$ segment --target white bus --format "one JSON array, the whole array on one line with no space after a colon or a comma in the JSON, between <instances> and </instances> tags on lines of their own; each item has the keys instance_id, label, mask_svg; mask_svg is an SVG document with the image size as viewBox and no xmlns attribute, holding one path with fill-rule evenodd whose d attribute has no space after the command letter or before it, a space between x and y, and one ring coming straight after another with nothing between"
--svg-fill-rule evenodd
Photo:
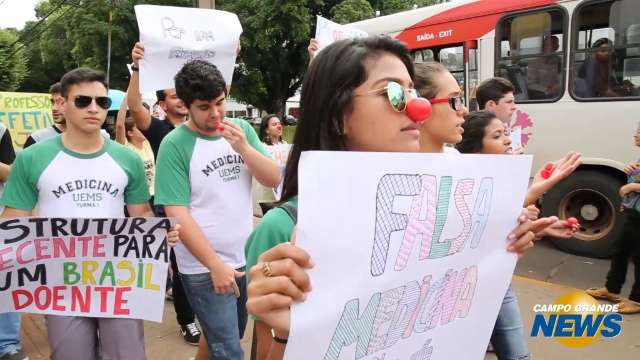
<instances>
[{"instance_id":1,"label":"white bus","mask_svg":"<svg viewBox=\"0 0 640 360\"><path fill-rule=\"evenodd\" d=\"M518 109L510 125L521 129L526 152L535 155L534 168L538 169L546 162L561 158L567 151L574 150L583 153L583 165L570 177L544 196L542 204L542 214L557 214L562 218L577 217L582 227L573 240L552 239L555 245L569 252L597 257L610 256L613 243L620 235L621 223L619 213L620 199L617 191L627 178L622 171L625 164L636 161L640 153L634 145L633 136L640 120L640 0L459 0L349 24L370 34L386 34L402 41L411 49L415 62L439 61L449 68L464 89L468 105L474 106L474 88L480 81L495 76L507 77L515 86Z\"/></svg>"}]
</instances>

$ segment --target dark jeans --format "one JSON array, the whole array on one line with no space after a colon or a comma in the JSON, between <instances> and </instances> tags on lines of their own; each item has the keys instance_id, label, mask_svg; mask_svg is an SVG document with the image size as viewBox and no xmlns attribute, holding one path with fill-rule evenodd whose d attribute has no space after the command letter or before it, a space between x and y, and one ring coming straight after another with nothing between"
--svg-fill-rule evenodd
<instances>
[{"instance_id":1,"label":"dark jeans","mask_svg":"<svg viewBox=\"0 0 640 360\"><path fill-rule=\"evenodd\" d=\"M625 210L622 215L624 223L621 238L616 245L616 250L611 259L610 269L607 275L606 287L609 292L619 294L626 278L629 259L630 257L634 265L634 280L629 299L636 302L640 302L640 214L632 210Z\"/></svg>"},{"instance_id":2,"label":"dark jeans","mask_svg":"<svg viewBox=\"0 0 640 360\"><path fill-rule=\"evenodd\" d=\"M171 283L174 309L176 313L177 321L181 326L185 326L188 324L195 322L195 316L190 304L187 299L179 273L175 256L173 249L170 249L170 264L172 271L172 276ZM157 217L165 217L164 206L154 206L153 209Z\"/></svg>"},{"instance_id":3,"label":"dark jeans","mask_svg":"<svg viewBox=\"0 0 640 360\"><path fill-rule=\"evenodd\" d=\"M240 340L243 336L247 321L246 303L247 299L246 284L246 275L235 279L240 292L240 297L236 298L235 294L216 294L210 273L202 273L200 274L180 274L188 297L198 318L206 340L209 352L209 360L240 360L244 359L243 351L240 345ZM244 271L243 267L236 271Z\"/></svg>"}]
</instances>

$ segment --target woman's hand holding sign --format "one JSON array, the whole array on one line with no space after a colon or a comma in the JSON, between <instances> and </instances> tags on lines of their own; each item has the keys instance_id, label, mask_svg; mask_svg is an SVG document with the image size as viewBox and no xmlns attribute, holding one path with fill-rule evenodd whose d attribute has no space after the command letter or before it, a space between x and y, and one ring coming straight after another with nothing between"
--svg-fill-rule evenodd
<instances>
[{"instance_id":1,"label":"woman's hand holding sign","mask_svg":"<svg viewBox=\"0 0 640 360\"><path fill-rule=\"evenodd\" d=\"M279 244L261 255L258 262L251 270L251 281L248 287L248 296L247 307L248 311L273 328L279 338L288 336L290 325L290 306L295 302L305 301L307 292L311 291L311 282L306 270L313 267L314 263L308 253L295 245L295 229L292 236L292 242Z\"/></svg>"}]
</instances>

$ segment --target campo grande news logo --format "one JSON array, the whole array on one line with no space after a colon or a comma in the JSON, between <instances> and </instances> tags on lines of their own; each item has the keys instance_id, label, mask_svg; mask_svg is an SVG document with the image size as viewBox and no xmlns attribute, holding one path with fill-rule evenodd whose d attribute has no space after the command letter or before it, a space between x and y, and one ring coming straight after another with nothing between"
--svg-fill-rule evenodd
<instances>
[{"instance_id":1,"label":"campo grande news logo","mask_svg":"<svg viewBox=\"0 0 640 360\"><path fill-rule=\"evenodd\" d=\"M588 346L595 342L600 336L607 338L618 336L621 331L621 325L623 321L623 316L617 313L618 304L600 304L594 298L582 291L573 291L560 297L552 304L535 304L532 310L536 313L531 333L532 337L543 336L547 338L553 337L564 346L576 348Z\"/></svg>"}]
</instances>

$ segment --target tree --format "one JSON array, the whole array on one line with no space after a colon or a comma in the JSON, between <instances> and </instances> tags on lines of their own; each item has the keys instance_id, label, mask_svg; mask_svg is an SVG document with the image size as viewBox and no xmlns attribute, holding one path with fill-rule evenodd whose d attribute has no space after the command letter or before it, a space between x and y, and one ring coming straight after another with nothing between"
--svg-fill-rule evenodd
<instances>
[{"instance_id":1,"label":"tree","mask_svg":"<svg viewBox=\"0 0 640 360\"><path fill-rule=\"evenodd\" d=\"M365 0L345 0L331 9L331 14L333 20L341 24L344 24L367 19L374 17L374 11L369 2Z\"/></svg>"},{"instance_id":2,"label":"tree","mask_svg":"<svg viewBox=\"0 0 640 360\"><path fill-rule=\"evenodd\" d=\"M243 27L241 42L242 49L238 59L231 92L233 97L271 113L282 115L284 113L286 100L294 95L300 86L308 63L308 58L306 49L315 23L314 10L322 10L323 4L316 4L316 1L302 0L279 1L275 0L238 0L225 2L224 9L236 13L239 17Z\"/></svg>"},{"instance_id":3,"label":"tree","mask_svg":"<svg viewBox=\"0 0 640 360\"><path fill-rule=\"evenodd\" d=\"M17 32L13 29L0 29L0 91L15 91L26 76L27 72L26 65L26 59L23 47L18 41L19 38Z\"/></svg>"},{"instance_id":4,"label":"tree","mask_svg":"<svg viewBox=\"0 0 640 360\"><path fill-rule=\"evenodd\" d=\"M382 15L388 15L403 11L409 10L415 7L419 8L443 2L444 1L438 0L369 0L369 1L375 10L380 10Z\"/></svg>"}]
</instances>

